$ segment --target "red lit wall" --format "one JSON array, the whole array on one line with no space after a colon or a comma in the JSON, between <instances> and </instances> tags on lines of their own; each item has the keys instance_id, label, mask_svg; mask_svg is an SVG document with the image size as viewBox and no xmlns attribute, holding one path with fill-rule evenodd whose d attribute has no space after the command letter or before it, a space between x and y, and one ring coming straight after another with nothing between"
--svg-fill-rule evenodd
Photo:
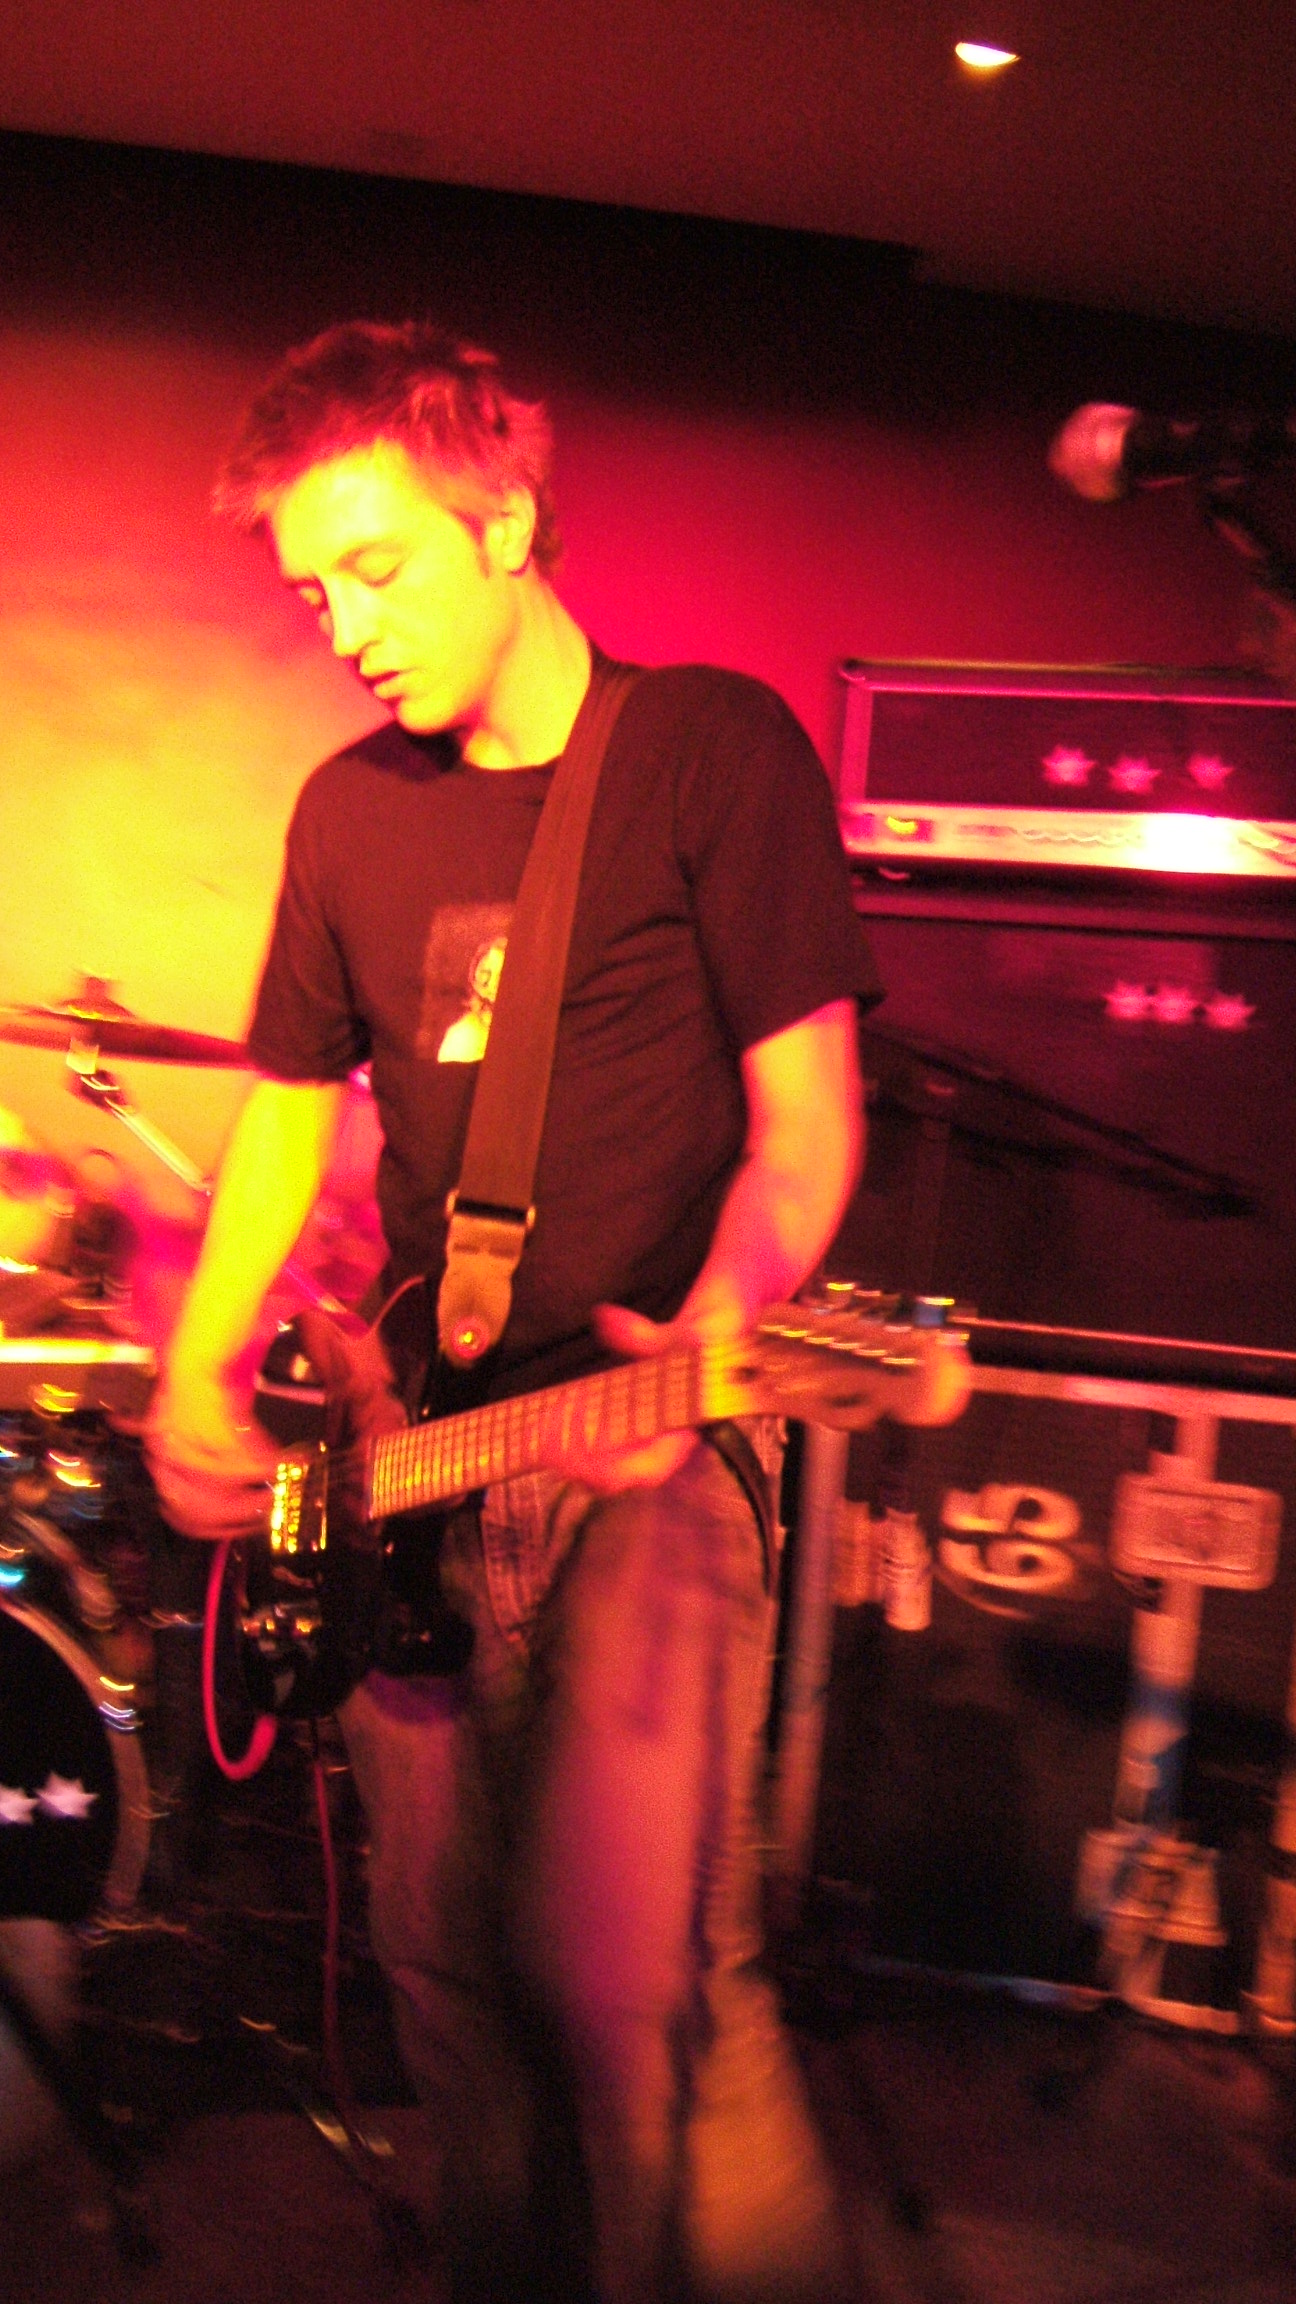
<instances>
[{"instance_id":1,"label":"red lit wall","mask_svg":"<svg viewBox=\"0 0 1296 2304\"><path fill-rule=\"evenodd\" d=\"M0 145L0 851L5 869L0 1002L60 999L81 971L109 977L138 1013L207 1032L241 1032L274 900L281 830L312 761L371 721L373 706L330 661L305 611L281 594L260 548L215 529L205 508L212 467L244 396L282 345L345 313L430 310L505 347L523 382L548 392L559 427L565 599L610 650L645 659L714 658L767 677L788 697L829 759L837 746L836 662L844 655L1231 663L1245 616L1243 577L1178 491L1105 512L1070 500L1045 470L1045 445L1062 414L1084 397L1215 393L1283 350L916 292L850 272L851 252L673 224L660 244L600 212L455 194L13 140ZM118 1130L66 1094L59 1054L0 1046L0 1106L64 1151L106 1143L178 1214L192 1205ZM228 1073L121 1065L128 1086L195 1159L214 1162L242 1083ZM662 271L694 266L671 302ZM581 234L591 249L589 294L581 296ZM843 318L838 273L857 301Z\"/></svg>"}]
</instances>

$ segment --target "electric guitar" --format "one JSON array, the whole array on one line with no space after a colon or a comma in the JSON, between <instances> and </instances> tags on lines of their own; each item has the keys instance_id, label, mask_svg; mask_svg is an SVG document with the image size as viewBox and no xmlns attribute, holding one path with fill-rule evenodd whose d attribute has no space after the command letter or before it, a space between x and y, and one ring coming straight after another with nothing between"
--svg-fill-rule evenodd
<instances>
[{"instance_id":1,"label":"electric guitar","mask_svg":"<svg viewBox=\"0 0 1296 2304\"><path fill-rule=\"evenodd\" d=\"M568 1461L574 1442L589 1450L645 1443L659 1435L752 1414L774 1413L846 1429L864 1428L884 1414L910 1426L944 1425L960 1415L971 1389L965 1338L955 1330L922 1321L942 1317L934 1303L902 1315L899 1299L844 1288L830 1305L785 1304L769 1308L750 1335L735 1343L678 1349L546 1389L404 1427L340 1450L315 1443L287 1449L276 1469L267 1537L245 1548L238 1616L244 1679L258 1710L303 1716L332 1710L373 1661L398 1671L453 1670L465 1661L472 1633L440 1600L433 1532L419 1520L402 1540L402 1517L449 1505L490 1484Z\"/></svg>"}]
</instances>

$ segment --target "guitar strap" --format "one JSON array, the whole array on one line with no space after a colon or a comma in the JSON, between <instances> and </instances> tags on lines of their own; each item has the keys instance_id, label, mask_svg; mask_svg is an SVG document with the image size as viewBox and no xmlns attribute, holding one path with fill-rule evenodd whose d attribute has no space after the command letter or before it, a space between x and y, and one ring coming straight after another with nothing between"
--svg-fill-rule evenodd
<instances>
[{"instance_id":1,"label":"guitar strap","mask_svg":"<svg viewBox=\"0 0 1296 2304\"><path fill-rule=\"evenodd\" d=\"M513 1277L535 1217L533 1192L583 856L599 776L612 728L640 670L594 654L590 683L553 777L522 873L485 1051L476 1082L460 1178L447 1203L446 1264L438 1299L438 1335L442 1353L457 1368L473 1367L503 1333L510 1309Z\"/></svg>"}]
</instances>

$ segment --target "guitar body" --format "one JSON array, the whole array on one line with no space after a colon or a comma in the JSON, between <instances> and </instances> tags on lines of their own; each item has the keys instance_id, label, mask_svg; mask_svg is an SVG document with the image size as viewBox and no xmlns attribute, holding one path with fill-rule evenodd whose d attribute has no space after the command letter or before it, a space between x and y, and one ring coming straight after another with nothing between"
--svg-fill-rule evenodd
<instances>
[{"instance_id":1,"label":"guitar body","mask_svg":"<svg viewBox=\"0 0 1296 2304\"><path fill-rule=\"evenodd\" d=\"M279 1489L293 1508L292 1525L244 1547L236 1601L243 1678L256 1710L293 1717L318 1717L334 1710L368 1668L376 1646L385 1582L382 1531L363 1511L358 1457L345 1446L303 1442L286 1449L278 1467Z\"/></svg>"},{"instance_id":2,"label":"guitar body","mask_svg":"<svg viewBox=\"0 0 1296 2304\"><path fill-rule=\"evenodd\" d=\"M854 1430L886 1414L910 1425L945 1424L961 1413L971 1387L964 1339L922 1303L903 1315L896 1299L844 1288L826 1306L775 1305L739 1343L675 1351L530 1394L417 1423L360 1443L332 1431L330 1441L291 1448L279 1461L267 1540L246 1547L238 1614L244 1678L257 1710L304 1718L332 1711L371 1666L397 1675L458 1671L471 1653L472 1629L449 1608L442 1593L438 1557L445 1507L490 1484L571 1460L573 1446L618 1446L747 1414L777 1413Z\"/></svg>"},{"instance_id":3,"label":"guitar body","mask_svg":"<svg viewBox=\"0 0 1296 2304\"><path fill-rule=\"evenodd\" d=\"M445 1511L433 1507L385 1521L369 1519L365 1507L363 1454L351 1444L299 1444L281 1462L300 1469L301 1509L293 1551L260 1542L245 1548L242 1589L237 1600L242 1672L248 1694L256 1710L291 1717L318 1717L334 1711L368 1670L375 1668L396 1676L454 1673L465 1666L473 1645L472 1628L445 1602L438 1565Z\"/></svg>"}]
</instances>

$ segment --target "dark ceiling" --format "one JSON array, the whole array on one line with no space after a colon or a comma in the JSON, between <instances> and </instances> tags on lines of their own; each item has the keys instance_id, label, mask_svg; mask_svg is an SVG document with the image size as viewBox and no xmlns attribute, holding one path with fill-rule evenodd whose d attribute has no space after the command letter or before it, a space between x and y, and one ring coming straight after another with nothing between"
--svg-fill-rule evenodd
<instances>
[{"instance_id":1,"label":"dark ceiling","mask_svg":"<svg viewBox=\"0 0 1296 2304\"><path fill-rule=\"evenodd\" d=\"M0 127L230 156L285 161L814 230L913 248L920 276L938 282L1296 336L1296 9L1291 0L1085 0L1070 8L1020 0L633 0L247 0L236 15L228 0L7 0L0 68ZM974 82L952 59L956 37L995 38L1019 50L1021 62L992 82Z\"/></svg>"}]
</instances>

